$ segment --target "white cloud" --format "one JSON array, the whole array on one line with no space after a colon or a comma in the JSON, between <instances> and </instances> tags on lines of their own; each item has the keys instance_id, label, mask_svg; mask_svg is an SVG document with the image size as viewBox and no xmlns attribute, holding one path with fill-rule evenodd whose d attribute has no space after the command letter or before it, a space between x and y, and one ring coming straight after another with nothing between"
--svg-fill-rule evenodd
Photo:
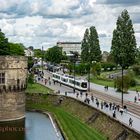
<instances>
[{"instance_id":1,"label":"white cloud","mask_svg":"<svg viewBox=\"0 0 140 140\"><path fill-rule=\"evenodd\" d=\"M24 43L27 47L29 46L33 46L37 48L41 47L42 45L46 48L51 47L56 44L57 41L81 41L83 37L85 29L91 26L95 26L98 32L100 41L100 45L103 50L110 50L113 29L116 27L116 21L122 10L127 9L134 24L134 27L136 34L137 43L140 47L140 20L139 16L140 12L140 6L137 0L135 0L136 4L131 5L130 3L125 5L125 3L117 2L117 5L112 2L114 1L106 0L64 0L0 0L0 27L9 39L9 41L18 42Z\"/></svg>"}]
</instances>

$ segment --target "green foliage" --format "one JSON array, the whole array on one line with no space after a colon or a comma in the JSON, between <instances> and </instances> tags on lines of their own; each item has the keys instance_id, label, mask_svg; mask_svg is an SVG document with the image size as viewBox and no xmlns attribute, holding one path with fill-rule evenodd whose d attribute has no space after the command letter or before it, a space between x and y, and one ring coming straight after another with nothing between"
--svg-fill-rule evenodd
<instances>
[{"instance_id":1,"label":"green foliage","mask_svg":"<svg viewBox=\"0 0 140 140\"><path fill-rule=\"evenodd\" d=\"M5 35L1 30L0 28L0 55L9 55L9 45L8 40L5 36Z\"/></svg>"},{"instance_id":2,"label":"green foliage","mask_svg":"<svg viewBox=\"0 0 140 140\"><path fill-rule=\"evenodd\" d=\"M136 82L134 78L133 77L135 76L131 76L134 74L130 72L128 72L128 74L123 76L123 90L126 94L130 86L132 87L136 86ZM115 85L118 91L122 91L122 77L117 77L114 81L114 85Z\"/></svg>"},{"instance_id":3,"label":"green foliage","mask_svg":"<svg viewBox=\"0 0 140 140\"><path fill-rule=\"evenodd\" d=\"M113 56L114 60L116 64L119 64L124 67L124 68L129 66L133 64L134 64L135 60L136 52L136 41L134 33L133 25L129 15L127 11L128 10L124 10L118 18L116 25L117 25L116 29L113 32L112 44L111 49L111 53Z\"/></svg>"},{"instance_id":4,"label":"green foliage","mask_svg":"<svg viewBox=\"0 0 140 140\"><path fill-rule=\"evenodd\" d=\"M9 43L10 53L9 51L10 55L19 55L24 56L25 55L24 52L24 46L22 44L16 43Z\"/></svg>"},{"instance_id":5,"label":"green foliage","mask_svg":"<svg viewBox=\"0 0 140 140\"><path fill-rule=\"evenodd\" d=\"M116 64L109 62L103 62L102 61L101 66L104 70L105 71L109 70L112 71L116 66Z\"/></svg>"},{"instance_id":6,"label":"green foliage","mask_svg":"<svg viewBox=\"0 0 140 140\"><path fill-rule=\"evenodd\" d=\"M60 63L63 58L62 50L63 49L57 46L55 46L53 47L48 49L45 55L46 60L51 62L54 63Z\"/></svg>"},{"instance_id":7,"label":"green foliage","mask_svg":"<svg viewBox=\"0 0 140 140\"><path fill-rule=\"evenodd\" d=\"M96 77L96 75L100 75L101 73L101 65L98 61L98 63L94 63L92 67L92 72Z\"/></svg>"},{"instance_id":8,"label":"green foliage","mask_svg":"<svg viewBox=\"0 0 140 140\"><path fill-rule=\"evenodd\" d=\"M38 58L42 58L43 56L42 50L40 49L34 49L34 56Z\"/></svg>"},{"instance_id":9,"label":"green foliage","mask_svg":"<svg viewBox=\"0 0 140 140\"><path fill-rule=\"evenodd\" d=\"M29 70L33 67L34 63L34 61L32 57L28 57L28 70Z\"/></svg>"},{"instance_id":10,"label":"green foliage","mask_svg":"<svg viewBox=\"0 0 140 140\"><path fill-rule=\"evenodd\" d=\"M86 29L82 43L81 50L81 56L82 62L88 62L89 60L89 31L90 30Z\"/></svg>"},{"instance_id":11,"label":"green foliage","mask_svg":"<svg viewBox=\"0 0 140 140\"><path fill-rule=\"evenodd\" d=\"M134 65L132 68L136 75L140 75L140 65Z\"/></svg>"},{"instance_id":12,"label":"green foliage","mask_svg":"<svg viewBox=\"0 0 140 140\"><path fill-rule=\"evenodd\" d=\"M98 34L95 27L93 26L92 26L88 29L86 29L82 43L81 52L81 56L82 62L91 63L93 61L99 62L101 59L101 52L99 42Z\"/></svg>"},{"instance_id":13,"label":"green foliage","mask_svg":"<svg viewBox=\"0 0 140 140\"><path fill-rule=\"evenodd\" d=\"M32 73L28 75L28 83L33 84L34 84L34 75Z\"/></svg>"}]
</instances>

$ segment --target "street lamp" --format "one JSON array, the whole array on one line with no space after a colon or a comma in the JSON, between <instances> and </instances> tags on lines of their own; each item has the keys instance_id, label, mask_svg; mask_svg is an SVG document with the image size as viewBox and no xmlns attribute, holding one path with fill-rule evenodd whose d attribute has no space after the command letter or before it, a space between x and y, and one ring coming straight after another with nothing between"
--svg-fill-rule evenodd
<instances>
[{"instance_id":1,"label":"street lamp","mask_svg":"<svg viewBox=\"0 0 140 140\"><path fill-rule=\"evenodd\" d=\"M122 84L121 82L122 86L122 95L121 99L122 109L123 107L123 93L124 95L123 89L124 85L123 80L123 75L124 73L123 72L125 67L124 60L124 53L120 53L120 58L121 62L120 60L121 64L120 62L121 67L122 77Z\"/></svg>"},{"instance_id":2,"label":"street lamp","mask_svg":"<svg viewBox=\"0 0 140 140\"><path fill-rule=\"evenodd\" d=\"M96 61L91 61L89 62L89 66L88 79L88 90L90 93L90 75L91 65L94 63L96 63Z\"/></svg>"},{"instance_id":3,"label":"street lamp","mask_svg":"<svg viewBox=\"0 0 140 140\"><path fill-rule=\"evenodd\" d=\"M76 52L71 51L71 55L72 53L71 57L73 62L74 68L74 86L73 91L75 94L75 64L78 57L78 53Z\"/></svg>"}]
</instances>

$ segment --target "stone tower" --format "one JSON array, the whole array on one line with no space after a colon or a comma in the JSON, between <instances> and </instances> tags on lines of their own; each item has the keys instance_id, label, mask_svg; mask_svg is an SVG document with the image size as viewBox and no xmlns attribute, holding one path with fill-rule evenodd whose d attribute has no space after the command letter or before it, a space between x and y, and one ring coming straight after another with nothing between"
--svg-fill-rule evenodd
<instances>
[{"instance_id":1,"label":"stone tower","mask_svg":"<svg viewBox=\"0 0 140 140\"><path fill-rule=\"evenodd\" d=\"M23 56L0 56L0 121L7 121L20 119L24 118L25 114L25 94L24 92L26 88L27 76L27 58Z\"/></svg>"}]
</instances>

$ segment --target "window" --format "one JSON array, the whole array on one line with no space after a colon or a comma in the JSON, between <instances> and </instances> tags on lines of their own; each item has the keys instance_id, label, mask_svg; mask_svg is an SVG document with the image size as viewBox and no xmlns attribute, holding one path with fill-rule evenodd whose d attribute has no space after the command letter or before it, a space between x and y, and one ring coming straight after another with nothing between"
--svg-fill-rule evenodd
<instances>
[{"instance_id":1,"label":"window","mask_svg":"<svg viewBox=\"0 0 140 140\"><path fill-rule=\"evenodd\" d=\"M0 84L5 84L5 73L0 73Z\"/></svg>"},{"instance_id":2,"label":"window","mask_svg":"<svg viewBox=\"0 0 140 140\"><path fill-rule=\"evenodd\" d=\"M83 88L87 88L87 82L82 82L81 87Z\"/></svg>"}]
</instances>

